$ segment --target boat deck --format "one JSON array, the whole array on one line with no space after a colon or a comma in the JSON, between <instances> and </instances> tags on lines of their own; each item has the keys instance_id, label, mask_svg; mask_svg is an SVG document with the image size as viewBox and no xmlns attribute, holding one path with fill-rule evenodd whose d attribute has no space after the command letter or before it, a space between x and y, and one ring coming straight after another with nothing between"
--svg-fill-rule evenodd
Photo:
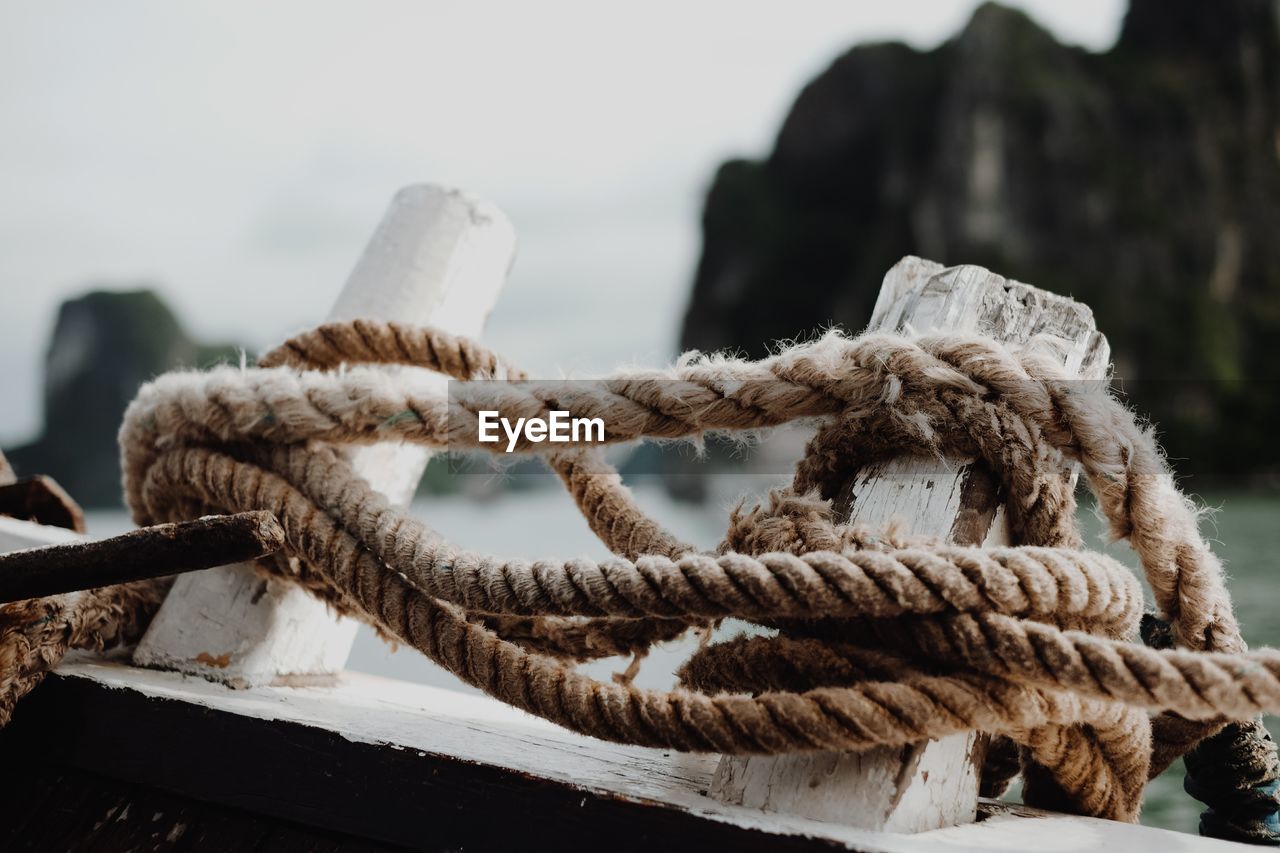
<instances>
[{"instance_id":1,"label":"boat deck","mask_svg":"<svg viewBox=\"0 0 1280 853\"><path fill-rule=\"evenodd\" d=\"M652 850L710 845L733 850L853 850L910 853L946 851L1126 849L1129 853L1247 849L1237 845L1151 828L985 802L979 822L913 835L874 832L727 805L705 796L718 758L611 744L583 737L483 697L347 672L333 686L278 686L236 690L198 678L81 658L67 662L18 709L13 724L1 734L7 754L32 770L0 807L4 849L46 849L62 832L92 847L95 834L135 832L140 849L225 850L228 844L249 848L350 851L398 847L422 850L555 849Z\"/></svg>"}]
</instances>

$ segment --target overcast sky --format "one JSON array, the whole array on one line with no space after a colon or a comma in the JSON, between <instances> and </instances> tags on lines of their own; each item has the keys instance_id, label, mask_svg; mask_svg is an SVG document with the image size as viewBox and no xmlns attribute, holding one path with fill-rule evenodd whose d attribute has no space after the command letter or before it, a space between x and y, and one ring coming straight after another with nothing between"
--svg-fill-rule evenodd
<instances>
[{"instance_id":1,"label":"overcast sky","mask_svg":"<svg viewBox=\"0 0 1280 853\"><path fill-rule=\"evenodd\" d=\"M195 334L262 347L323 317L392 192L403 184L426 181L458 185L499 204L514 219L521 241L517 263L488 331L487 341L539 372L603 370L620 361L669 360L698 252L700 199L717 164L729 156L763 156L798 89L841 52L859 41L895 39L930 48L960 28L976 4L970 0L791 0L769 3L716 0L614 4L594 2L230 2L0 0L0 443L15 444L38 429L41 361L59 302L94 285L117 289L147 284L159 290ZM1065 40L1100 50L1113 42L1123 10L1120 0L1032 0L1018 3Z\"/></svg>"}]
</instances>

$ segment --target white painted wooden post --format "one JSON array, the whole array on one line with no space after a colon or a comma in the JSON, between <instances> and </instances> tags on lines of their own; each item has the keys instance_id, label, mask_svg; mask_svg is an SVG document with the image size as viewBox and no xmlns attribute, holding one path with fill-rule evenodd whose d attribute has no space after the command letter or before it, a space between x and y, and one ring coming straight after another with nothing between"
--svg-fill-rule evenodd
<instances>
[{"instance_id":1,"label":"white painted wooden post","mask_svg":"<svg viewBox=\"0 0 1280 853\"><path fill-rule=\"evenodd\" d=\"M985 751L985 737L961 734L900 748L881 748L859 753L821 753L773 757L721 758L709 793L724 802L875 830L917 832L973 821L976 811L980 770ZM1108 370L1109 346L1095 327L1091 310L1073 300L1009 280L974 265L945 269L934 263L908 256L885 276L869 329L926 334L935 331L984 334L1006 342L1023 343L1041 334L1059 340L1066 369L1084 379L1102 379ZM853 520L875 527L900 518L912 532L940 536L961 544L1007 544L1007 531L993 475L982 465L969 460L949 460L947 465L928 458L902 458L851 473L840 509Z\"/></svg>"},{"instance_id":2,"label":"white painted wooden post","mask_svg":"<svg viewBox=\"0 0 1280 853\"><path fill-rule=\"evenodd\" d=\"M454 190L418 184L397 193L328 316L331 321L370 318L434 325L464 335L478 335L495 302L514 256L515 236L509 220L494 206ZM355 621L335 617L322 603L292 584L261 577L248 565L236 565L180 576L133 655L136 664L193 673L236 686L252 686L280 681L324 679L344 667L357 629ZM412 498L430 454L421 447L389 442L359 449L352 454L355 468L394 503L406 504Z\"/></svg>"}]
</instances>

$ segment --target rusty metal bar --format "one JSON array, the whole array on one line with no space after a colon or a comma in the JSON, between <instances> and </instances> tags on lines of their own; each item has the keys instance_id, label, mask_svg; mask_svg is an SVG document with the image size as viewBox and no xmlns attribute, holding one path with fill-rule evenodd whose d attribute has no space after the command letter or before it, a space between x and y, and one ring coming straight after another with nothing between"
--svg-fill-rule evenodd
<instances>
[{"instance_id":1,"label":"rusty metal bar","mask_svg":"<svg viewBox=\"0 0 1280 853\"><path fill-rule=\"evenodd\" d=\"M81 543L59 544L0 554L0 602L10 602L183 573L255 559L276 552L284 543L284 531L272 513L258 511L226 516L210 516L187 522L152 526L107 539Z\"/></svg>"}]
</instances>

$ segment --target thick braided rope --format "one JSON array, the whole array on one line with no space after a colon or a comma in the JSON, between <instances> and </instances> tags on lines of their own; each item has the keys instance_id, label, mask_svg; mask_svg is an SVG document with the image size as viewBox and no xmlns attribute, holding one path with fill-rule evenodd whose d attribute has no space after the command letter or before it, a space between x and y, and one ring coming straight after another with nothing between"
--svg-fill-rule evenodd
<instances>
[{"instance_id":1,"label":"thick braided rope","mask_svg":"<svg viewBox=\"0 0 1280 853\"><path fill-rule=\"evenodd\" d=\"M604 416L609 442L642 437L686 437L710 430L759 428L806 416L871 410L889 401L902 405L942 393L997 394L1014 406L1026 423L1038 425L1053 448L1081 462L1117 535L1128 538L1141 558L1161 609L1171 617L1182 644L1192 648L1236 648L1241 645L1218 563L1198 534L1195 511L1177 490L1153 443L1119 404L1098 394L1081 395L1045 360L1028 355L1019 360L992 341L934 338L914 342L877 334L852 341L832 336L761 362L720 361L688 362L674 368L600 381L596 397L574 383L558 398L538 382L536 394L523 393L519 382L474 390L479 400L448 398L404 390L383 373L356 369L341 373L219 369L206 374L172 373L143 388L122 427L129 505L137 505L134 470L145 468L156 441L221 442L260 439L283 444L307 441L368 442L403 439L435 446L479 446L473 412L496 407L505 417L539 416L556 407L568 408L574 416ZM421 366L445 369L439 355L448 336L435 332L432 350L437 357ZM394 339L398 325L363 322L366 338L378 328ZM453 337L455 349L475 348L474 344ZM449 364L477 363L459 356Z\"/></svg>"},{"instance_id":2,"label":"thick braided rope","mask_svg":"<svg viewBox=\"0 0 1280 853\"><path fill-rule=\"evenodd\" d=\"M620 374L594 383L532 383L481 346L438 331L359 321L322 327L267 355L260 370L167 375L141 390L121 429L127 499L140 524L206 509L270 509L282 520L292 556L271 566L503 700L590 735L644 745L739 753L866 748L975 729L1004 735L1025 747L1028 789L1087 813L1133 819L1151 758L1151 730L1144 711L1175 711L1207 733L1229 720L1280 708L1280 656L1268 650L1245 653L1216 560L1197 534L1194 508L1179 495L1151 439L1110 396L1080 393L1047 358L976 339L826 338L757 363L718 358L685 360L669 370ZM403 439L433 446L477 446L476 412L484 408L514 419L566 408L575 417L603 417L608 441L699 436L709 430L747 430L816 417L822 426L797 474L796 493L771 510L740 514L726 544L748 553L699 554L644 516L614 473L592 450L563 451L548 458L616 560L503 561L459 549L375 495L330 445ZM1040 546L984 550L919 542L881 543L829 519L829 505L800 496L849 459L921 450L977 454L1005 483L1016 540ZM781 627L780 636L709 645L683 671L687 689L658 692L592 681L568 662L646 645L729 615ZM1156 651L1130 643L1142 601L1133 575L1103 556L1079 551L1063 460L1079 461L1116 534L1130 540L1182 650ZM425 366L457 378L516 379L441 395L351 363Z\"/></svg>"},{"instance_id":3,"label":"thick braided rope","mask_svg":"<svg viewBox=\"0 0 1280 853\"><path fill-rule=\"evenodd\" d=\"M18 701L38 685L47 673L53 670L71 649L100 651L139 639L170 586L169 579L158 579L0 605L0 727L7 724Z\"/></svg>"}]
</instances>

